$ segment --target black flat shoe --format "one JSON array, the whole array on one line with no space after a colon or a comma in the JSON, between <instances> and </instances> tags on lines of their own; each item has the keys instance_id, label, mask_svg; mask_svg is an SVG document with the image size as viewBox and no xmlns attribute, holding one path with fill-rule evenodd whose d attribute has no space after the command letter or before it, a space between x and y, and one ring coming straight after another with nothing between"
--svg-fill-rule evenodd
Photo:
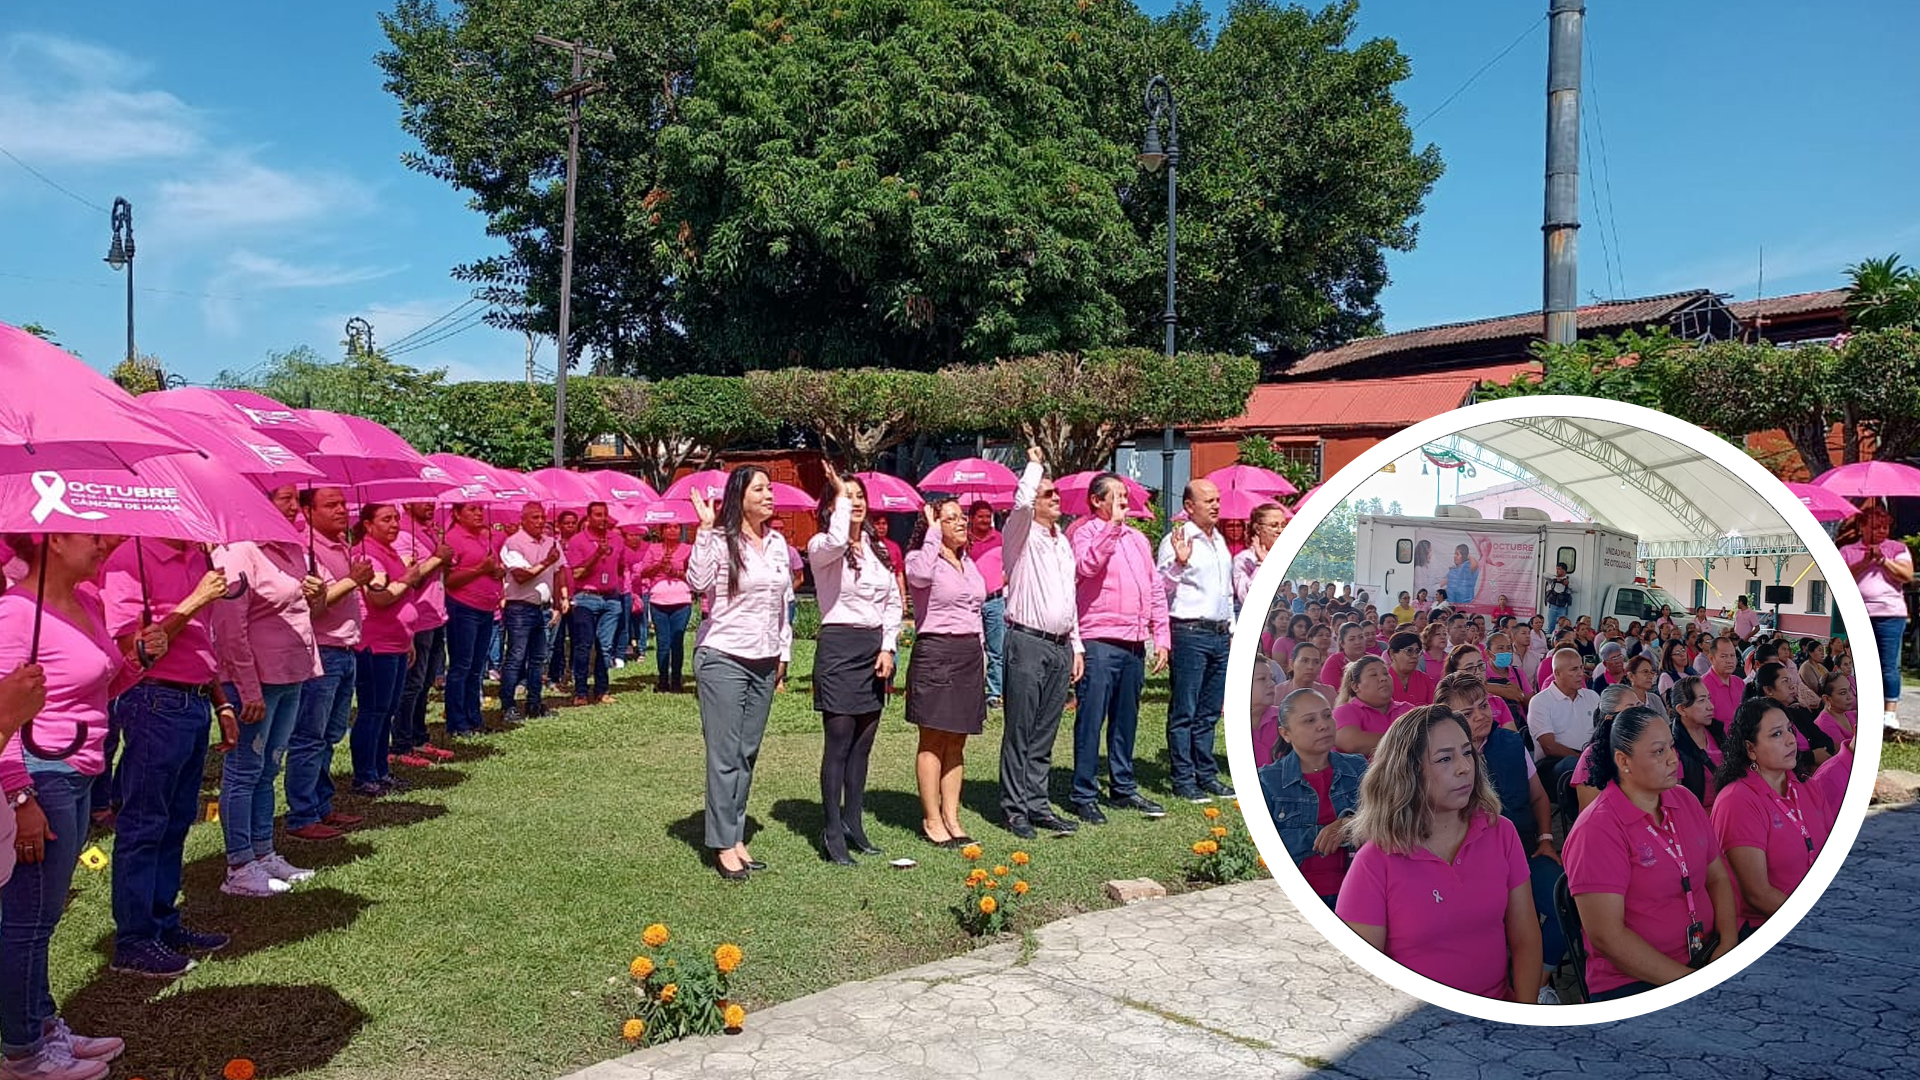
<instances>
[{"instance_id":1,"label":"black flat shoe","mask_svg":"<svg viewBox=\"0 0 1920 1080\"><path fill-rule=\"evenodd\" d=\"M1015 836L1024 840L1031 840L1037 838L1037 832L1025 817L1011 817L1006 822L1004 827Z\"/></svg>"},{"instance_id":2,"label":"black flat shoe","mask_svg":"<svg viewBox=\"0 0 1920 1080\"><path fill-rule=\"evenodd\" d=\"M920 834L925 841L934 846L942 848L951 848L955 846L954 840L950 838L943 840L936 839L930 836L923 827Z\"/></svg>"},{"instance_id":3,"label":"black flat shoe","mask_svg":"<svg viewBox=\"0 0 1920 1080\"><path fill-rule=\"evenodd\" d=\"M730 881L746 881L750 876L748 868L730 869L716 859L715 865L718 872L723 879Z\"/></svg>"},{"instance_id":4,"label":"black flat shoe","mask_svg":"<svg viewBox=\"0 0 1920 1080\"><path fill-rule=\"evenodd\" d=\"M745 870L756 872L768 870L767 864L758 860L749 860L745 865Z\"/></svg>"},{"instance_id":5,"label":"black flat shoe","mask_svg":"<svg viewBox=\"0 0 1920 1080\"><path fill-rule=\"evenodd\" d=\"M974 839L963 833L952 838L949 846L955 848L959 848L978 843Z\"/></svg>"},{"instance_id":6,"label":"black flat shoe","mask_svg":"<svg viewBox=\"0 0 1920 1080\"><path fill-rule=\"evenodd\" d=\"M847 842L853 852L864 856L879 856L884 854L883 850L875 846L863 835L847 830L845 834Z\"/></svg>"},{"instance_id":7,"label":"black flat shoe","mask_svg":"<svg viewBox=\"0 0 1920 1080\"><path fill-rule=\"evenodd\" d=\"M827 861L840 866L853 866L857 865L844 848L844 842L838 849L830 842L828 833L822 835L822 845Z\"/></svg>"}]
</instances>

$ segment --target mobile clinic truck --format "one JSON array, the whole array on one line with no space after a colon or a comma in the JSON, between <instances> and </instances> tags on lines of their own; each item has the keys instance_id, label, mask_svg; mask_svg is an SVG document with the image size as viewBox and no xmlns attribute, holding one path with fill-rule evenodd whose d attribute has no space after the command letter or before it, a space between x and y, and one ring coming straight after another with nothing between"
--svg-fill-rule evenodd
<instances>
[{"instance_id":1,"label":"mobile clinic truck","mask_svg":"<svg viewBox=\"0 0 1920 1080\"><path fill-rule=\"evenodd\" d=\"M1594 626L1611 614L1623 625L1657 617L1663 604L1670 607L1676 622L1684 621L1690 609L1668 593L1636 577L1638 538L1598 524L1553 522L1542 510L1509 506L1501 519L1485 519L1471 507L1444 505L1431 518L1361 514L1357 520L1355 573L1357 589L1373 592L1381 611L1393 607L1402 591L1415 598L1423 588L1434 603L1443 589L1451 606L1470 612L1493 612L1501 595L1521 618L1546 611L1543 590L1557 563L1566 564L1573 587L1569 617L1591 616Z\"/></svg>"}]
</instances>

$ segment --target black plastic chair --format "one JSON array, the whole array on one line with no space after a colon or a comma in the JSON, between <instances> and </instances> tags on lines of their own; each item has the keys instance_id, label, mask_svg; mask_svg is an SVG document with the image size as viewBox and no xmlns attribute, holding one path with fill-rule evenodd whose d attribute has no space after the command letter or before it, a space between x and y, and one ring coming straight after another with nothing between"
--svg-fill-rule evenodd
<instances>
[{"instance_id":1,"label":"black plastic chair","mask_svg":"<svg viewBox=\"0 0 1920 1080\"><path fill-rule=\"evenodd\" d=\"M1554 885L1554 903L1566 941L1569 959L1572 965L1575 984L1583 1003L1591 1000L1586 977L1586 966L1589 955L1583 933L1578 909L1570 892L1566 877L1563 872Z\"/></svg>"},{"instance_id":2,"label":"black plastic chair","mask_svg":"<svg viewBox=\"0 0 1920 1080\"><path fill-rule=\"evenodd\" d=\"M1580 812L1576 786L1572 781L1572 772L1557 776L1555 781L1554 804L1561 818L1561 827L1563 836L1570 831Z\"/></svg>"}]
</instances>

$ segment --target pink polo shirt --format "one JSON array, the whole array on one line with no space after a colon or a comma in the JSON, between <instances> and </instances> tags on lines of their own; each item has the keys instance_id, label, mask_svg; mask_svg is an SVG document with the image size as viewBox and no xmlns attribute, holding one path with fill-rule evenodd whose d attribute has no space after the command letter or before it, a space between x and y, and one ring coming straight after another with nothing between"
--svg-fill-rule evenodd
<instances>
[{"instance_id":1,"label":"pink polo shirt","mask_svg":"<svg viewBox=\"0 0 1920 1080\"><path fill-rule=\"evenodd\" d=\"M1684 964L1688 958L1689 908L1681 887L1682 874L1675 853L1684 858L1692 885L1693 910L1709 933L1715 926L1713 903L1706 885L1708 868L1721 851L1708 815L1691 793L1678 784L1661 793L1660 807L1672 829L1672 836L1630 800L1617 784L1609 784L1575 821L1562 852L1569 888L1574 897L1592 893L1612 893L1625 897L1625 926L1671 959ZM1591 993L1605 992L1636 981L1594 950L1589 935L1587 979Z\"/></svg>"},{"instance_id":2,"label":"pink polo shirt","mask_svg":"<svg viewBox=\"0 0 1920 1080\"><path fill-rule=\"evenodd\" d=\"M1853 738L1854 724L1850 721L1842 721L1836 718L1827 710L1823 708L1816 718L1816 727L1832 739L1836 748L1840 747ZM1800 736L1801 749L1806 749L1805 738Z\"/></svg>"},{"instance_id":3,"label":"pink polo shirt","mask_svg":"<svg viewBox=\"0 0 1920 1080\"><path fill-rule=\"evenodd\" d=\"M1354 660L1350 660L1343 651L1336 650L1329 655L1322 668L1320 675L1320 682L1337 687L1341 685L1345 669ZM1363 657L1371 653L1363 653Z\"/></svg>"},{"instance_id":4,"label":"pink polo shirt","mask_svg":"<svg viewBox=\"0 0 1920 1080\"><path fill-rule=\"evenodd\" d=\"M575 576L571 579L574 592L616 596L624 590L624 539L616 532L610 529L604 539L594 536L591 531L584 528L568 542L564 561L571 570L586 569L585 577ZM599 545L604 542L610 548L604 556L599 553Z\"/></svg>"},{"instance_id":5,"label":"pink polo shirt","mask_svg":"<svg viewBox=\"0 0 1920 1080\"><path fill-rule=\"evenodd\" d=\"M483 563L490 555L497 556L497 546L489 531L473 531L462 525L456 525L449 530L445 539L452 552L448 569L471 569ZM504 596L504 586L499 578L489 574L480 574L458 586L447 585L446 592L448 599L474 609L490 613L498 608Z\"/></svg>"},{"instance_id":6,"label":"pink polo shirt","mask_svg":"<svg viewBox=\"0 0 1920 1080\"><path fill-rule=\"evenodd\" d=\"M1746 777L1719 792L1711 816L1716 838L1723 852L1740 846L1760 850L1766 857L1768 883L1784 893L1790 893L1806 875L1826 841L1830 828L1828 807L1818 791L1796 780L1790 773L1786 775L1787 797L1774 792L1753 770ZM1736 895L1742 924L1759 925L1767 918L1749 906L1738 887L1737 872L1730 860L1727 869L1736 876Z\"/></svg>"},{"instance_id":7,"label":"pink polo shirt","mask_svg":"<svg viewBox=\"0 0 1920 1080\"><path fill-rule=\"evenodd\" d=\"M1826 825L1829 836L1836 823L1851 776L1854 758L1851 744L1842 744L1840 750L1818 767L1808 781L1808 786L1816 790L1827 810Z\"/></svg>"},{"instance_id":8,"label":"pink polo shirt","mask_svg":"<svg viewBox=\"0 0 1920 1080\"><path fill-rule=\"evenodd\" d=\"M1000 530L992 530L984 540L973 540L969 534L968 555L976 566L989 593L1004 591L1005 585L1003 554L1004 538Z\"/></svg>"},{"instance_id":9,"label":"pink polo shirt","mask_svg":"<svg viewBox=\"0 0 1920 1080\"><path fill-rule=\"evenodd\" d=\"M717 527L700 529L687 564L687 584L702 595L705 613L696 635L696 648L708 648L741 660L790 659L793 628L787 618L787 606L793 595L787 545L778 533L768 533L759 547L744 535L737 541L742 562L734 588L728 587L729 557L725 534Z\"/></svg>"},{"instance_id":10,"label":"pink polo shirt","mask_svg":"<svg viewBox=\"0 0 1920 1080\"><path fill-rule=\"evenodd\" d=\"M1279 711L1278 705L1268 706L1253 728L1252 740L1257 766L1263 767L1277 760L1276 753Z\"/></svg>"},{"instance_id":11,"label":"pink polo shirt","mask_svg":"<svg viewBox=\"0 0 1920 1080\"><path fill-rule=\"evenodd\" d=\"M217 548L215 559L233 583L244 573L250 586L241 598L215 601L212 614L221 679L239 688L243 702L263 700L263 686L297 684L322 674L308 602L302 590L306 555L299 546L242 542Z\"/></svg>"},{"instance_id":12,"label":"pink polo shirt","mask_svg":"<svg viewBox=\"0 0 1920 1080\"><path fill-rule=\"evenodd\" d=\"M1745 683L1735 674L1723 681L1717 673L1710 670L1701 677L1711 699L1715 718L1726 727L1731 728L1735 714L1744 697Z\"/></svg>"},{"instance_id":13,"label":"pink polo shirt","mask_svg":"<svg viewBox=\"0 0 1920 1080\"><path fill-rule=\"evenodd\" d=\"M652 605L669 607L691 604L692 592L686 581L688 562L691 552L691 546L683 542L669 551L664 544L651 545L643 571L649 601Z\"/></svg>"},{"instance_id":14,"label":"pink polo shirt","mask_svg":"<svg viewBox=\"0 0 1920 1080\"><path fill-rule=\"evenodd\" d=\"M419 633L443 627L448 622L443 568L420 582L414 590L415 632ZM393 547L410 568L432 558L437 547L440 531L429 525L423 525L409 518L405 519Z\"/></svg>"},{"instance_id":15,"label":"pink polo shirt","mask_svg":"<svg viewBox=\"0 0 1920 1080\"><path fill-rule=\"evenodd\" d=\"M1335 909L1342 921L1387 929L1386 954L1410 970L1444 984L1483 997L1502 999L1509 993L1510 961L1506 930L1506 913L1510 891L1529 882L1527 855L1510 819L1477 812L1451 864L1423 847L1407 854L1391 854L1371 843L1362 846L1347 869Z\"/></svg>"},{"instance_id":16,"label":"pink polo shirt","mask_svg":"<svg viewBox=\"0 0 1920 1080\"><path fill-rule=\"evenodd\" d=\"M52 608L43 611L39 660L45 671L46 703L33 720L35 742L46 747L64 747L84 723L88 736L76 754L64 762L83 776L98 776L105 768L104 744L108 734L108 699L134 684L140 672L128 664L106 630L104 608L96 595L84 587L79 593L79 603L91 625L75 625ZM12 671L26 663L32 635L35 603L31 597L17 590L0 597L0 671ZM32 784L23 755L23 739L15 734L0 752L0 791L15 792Z\"/></svg>"},{"instance_id":17,"label":"pink polo shirt","mask_svg":"<svg viewBox=\"0 0 1920 1080\"><path fill-rule=\"evenodd\" d=\"M357 650L360 644L363 601L360 591L356 589L310 618L317 646ZM317 532L312 535L312 550L319 577L329 586L349 578L351 550L343 538L336 542Z\"/></svg>"},{"instance_id":18,"label":"pink polo shirt","mask_svg":"<svg viewBox=\"0 0 1920 1080\"><path fill-rule=\"evenodd\" d=\"M368 599L362 625L362 648L377 655L405 654L411 649L413 636L413 603L410 589L398 602L384 607L378 607ZM365 554L373 563L377 572L386 575L388 581L404 577L408 568L394 548L370 537L364 544Z\"/></svg>"},{"instance_id":19,"label":"pink polo shirt","mask_svg":"<svg viewBox=\"0 0 1920 1080\"><path fill-rule=\"evenodd\" d=\"M1393 687L1393 701L1405 703L1416 707L1434 704L1436 689L1436 681L1423 672L1415 670L1403 679L1400 675L1392 671L1389 664L1389 672Z\"/></svg>"},{"instance_id":20,"label":"pink polo shirt","mask_svg":"<svg viewBox=\"0 0 1920 1080\"><path fill-rule=\"evenodd\" d=\"M1087 517L1079 519L1069 533L1075 558L1077 575L1076 600L1082 641L1101 640L1150 643L1154 648L1171 649L1166 595L1156 562L1143 534L1121 522Z\"/></svg>"},{"instance_id":21,"label":"pink polo shirt","mask_svg":"<svg viewBox=\"0 0 1920 1080\"><path fill-rule=\"evenodd\" d=\"M162 621L193 592L211 564L197 547L178 548L164 541L145 540L138 543L130 539L116 548L103 565L100 593L105 606L106 628L114 640L134 634L143 626L141 561L144 556L144 577L154 623ZM212 682L216 669L209 610L203 608L169 643L166 654L145 674L150 678L198 686Z\"/></svg>"},{"instance_id":22,"label":"pink polo shirt","mask_svg":"<svg viewBox=\"0 0 1920 1080\"><path fill-rule=\"evenodd\" d=\"M641 599L646 597L650 584L647 574L647 568L658 545L643 541L636 546L623 548L624 591L634 596L636 610Z\"/></svg>"},{"instance_id":23,"label":"pink polo shirt","mask_svg":"<svg viewBox=\"0 0 1920 1080\"><path fill-rule=\"evenodd\" d=\"M969 556L962 553L958 569L943 556L940 531L929 529L922 547L907 556L905 572L916 618L916 631L922 634L981 636L983 632L982 609L987 591L986 584Z\"/></svg>"},{"instance_id":24,"label":"pink polo shirt","mask_svg":"<svg viewBox=\"0 0 1920 1080\"><path fill-rule=\"evenodd\" d=\"M1337 728L1356 727L1369 734L1384 734L1391 725L1392 721L1412 710L1414 706L1403 701L1393 701L1385 712L1357 699L1334 708L1333 713Z\"/></svg>"}]
</instances>

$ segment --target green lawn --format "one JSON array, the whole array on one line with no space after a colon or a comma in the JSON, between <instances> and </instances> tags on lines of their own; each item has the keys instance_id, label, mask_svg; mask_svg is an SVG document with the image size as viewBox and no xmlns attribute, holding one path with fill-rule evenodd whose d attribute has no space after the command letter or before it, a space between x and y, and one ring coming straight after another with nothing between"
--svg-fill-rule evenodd
<instances>
[{"instance_id":1,"label":"green lawn","mask_svg":"<svg viewBox=\"0 0 1920 1080\"><path fill-rule=\"evenodd\" d=\"M748 958L736 978L736 994L750 1009L970 949L949 912L967 863L920 840L912 768L914 737L895 699L875 747L868 805L870 837L889 852L920 859L920 868L900 872L873 858L854 869L832 867L817 856L819 727L802 677L776 703L750 803L753 852L772 867L745 884L726 883L708 868L700 845L704 756L693 697L655 695L630 665L617 702L557 714L465 747L455 763L405 773L415 790L374 804L346 797L342 809L368 815L370 824L334 845L282 844L290 859L321 874L284 898L243 901L216 892L223 866L217 825L196 825L189 841L186 895L192 924L233 933L234 944L170 987L105 971L111 931L107 872L79 871L72 906L54 939L53 987L75 1029L123 1034L130 1050L114 1077L213 1077L230 1057L253 1058L263 1076L386 1078L550 1078L620 1053L616 988L646 922L664 921L679 940L739 943ZM1201 808L1179 803L1159 822L1117 812L1109 826L1032 843L1036 922L1107 905L1100 888L1108 878L1152 876L1178 889L1188 844L1205 834ZM964 822L994 860L1017 846L997 825L998 719L969 744ZM1142 784L1164 794L1164 680L1150 685L1138 742ZM1055 792L1062 791L1071 756L1071 712L1056 751ZM796 672L809 667L811 642L796 642Z\"/></svg>"}]
</instances>

